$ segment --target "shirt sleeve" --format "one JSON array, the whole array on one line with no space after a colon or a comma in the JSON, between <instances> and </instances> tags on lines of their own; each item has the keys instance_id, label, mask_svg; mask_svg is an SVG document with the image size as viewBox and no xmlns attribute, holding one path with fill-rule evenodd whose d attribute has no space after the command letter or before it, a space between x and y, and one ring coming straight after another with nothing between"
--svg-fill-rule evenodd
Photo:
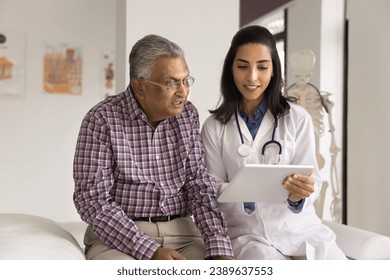
<instances>
[{"instance_id":1,"label":"shirt sleeve","mask_svg":"<svg viewBox=\"0 0 390 280\"><path fill-rule=\"evenodd\" d=\"M233 253L230 240L227 233L227 226L222 214L217 205L216 198L217 193L215 180L206 170L204 159L204 150L199 130L199 122L197 112L192 116L191 145L187 169L190 173L188 177L189 179L187 187L188 199L195 221L203 236L205 243L205 258L207 259L218 256L229 256L233 257Z\"/></svg>"},{"instance_id":2,"label":"shirt sleeve","mask_svg":"<svg viewBox=\"0 0 390 280\"><path fill-rule=\"evenodd\" d=\"M304 204L305 198L301 199L300 201L294 202L288 199L287 200L287 201L289 205L290 210L295 213L300 213L302 211Z\"/></svg>"},{"instance_id":3,"label":"shirt sleeve","mask_svg":"<svg viewBox=\"0 0 390 280\"><path fill-rule=\"evenodd\" d=\"M77 210L83 220L92 226L93 230L97 235L106 245L128 254L138 259L151 259L155 252L161 245L142 232L111 197L110 192L114 184L114 175L115 159L113 149L110 143L109 131L108 127L104 122L104 118L98 118L90 113L88 113L82 122L76 146L74 161L73 168L74 166L73 174L75 183L74 202Z\"/></svg>"}]
</instances>

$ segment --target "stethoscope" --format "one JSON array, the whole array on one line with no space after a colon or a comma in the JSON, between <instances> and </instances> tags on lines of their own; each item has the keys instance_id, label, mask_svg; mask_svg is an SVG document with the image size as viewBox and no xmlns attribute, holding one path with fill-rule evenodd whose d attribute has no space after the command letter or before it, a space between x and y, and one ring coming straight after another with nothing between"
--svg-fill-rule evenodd
<instances>
[{"instance_id":1,"label":"stethoscope","mask_svg":"<svg viewBox=\"0 0 390 280\"><path fill-rule=\"evenodd\" d=\"M249 156L252 150L252 149L249 145L244 143L243 137L240 125L239 123L237 111L235 111L235 116L240 137L241 141L241 143L238 148L238 152L240 156L245 157ZM261 152L262 158L261 163L264 163L265 153L266 148L272 144L277 145L279 150L278 155L278 159L277 164L279 164L281 159L282 149L282 147L280 143L276 140L275 139L275 134L277 125L275 124L274 126L271 140L267 141L263 146Z\"/></svg>"}]
</instances>

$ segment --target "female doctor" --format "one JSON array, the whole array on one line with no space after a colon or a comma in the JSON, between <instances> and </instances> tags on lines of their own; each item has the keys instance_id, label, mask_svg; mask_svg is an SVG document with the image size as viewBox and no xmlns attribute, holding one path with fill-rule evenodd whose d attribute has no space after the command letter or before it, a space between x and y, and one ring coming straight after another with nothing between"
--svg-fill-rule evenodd
<instances>
[{"instance_id":1,"label":"female doctor","mask_svg":"<svg viewBox=\"0 0 390 280\"><path fill-rule=\"evenodd\" d=\"M204 143L206 164L210 173L216 177L218 184L218 195L241 167L248 163L261 164L259 163L275 164L314 165L314 170L311 175L293 174L284 180L283 185L289 192L288 200L278 203L272 202L218 203L226 220L236 259L347 259L343 253L335 243L335 234L317 218L313 204L320 193L321 181L315 155L314 133L310 116L303 108L295 104L294 99L283 96L282 89L281 65L273 35L265 28L258 26L250 26L239 30L233 38L224 63L221 81L221 102L215 110L210 110L211 114L202 126L202 136Z\"/></svg>"}]
</instances>

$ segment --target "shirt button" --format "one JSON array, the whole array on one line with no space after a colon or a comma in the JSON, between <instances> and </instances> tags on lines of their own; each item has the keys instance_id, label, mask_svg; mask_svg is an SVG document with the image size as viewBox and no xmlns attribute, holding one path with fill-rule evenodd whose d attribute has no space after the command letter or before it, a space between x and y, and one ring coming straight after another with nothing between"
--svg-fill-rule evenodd
<instances>
[{"instance_id":1,"label":"shirt button","mask_svg":"<svg viewBox=\"0 0 390 280\"><path fill-rule=\"evenodd\" d=\"M158 160L160 158L159 154L158 156L157 154L155 158Z\"/></svg>"},{"instance_id":2,"label":"shirt button","mask_svg":"<svg viewBox=\"0 0 390 280\"><path fill-rule=\"evenodd\" d=\"M261 212L264 214L266 214L268 212L267 208L261 208Z\"/></svg>"}]
</instances>

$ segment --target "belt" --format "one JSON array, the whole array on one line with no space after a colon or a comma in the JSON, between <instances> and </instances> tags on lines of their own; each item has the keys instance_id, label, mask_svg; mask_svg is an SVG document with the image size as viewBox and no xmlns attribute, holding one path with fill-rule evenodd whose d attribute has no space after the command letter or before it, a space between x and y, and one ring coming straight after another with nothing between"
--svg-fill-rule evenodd
<instances>
[{"instance_id":1,"label":"belt","mask_svg":"<svg viewBox=\"0 0 390 280\"><path fill-rule=\"evenodd\" d=\"M145 221L153 223L160 222L165 222L173 220L180 217L184 217L181 215L172 215L168 216L152 217L142 217L134 218L131 220L136 221Z\"/></svg>"}]
</instances>

